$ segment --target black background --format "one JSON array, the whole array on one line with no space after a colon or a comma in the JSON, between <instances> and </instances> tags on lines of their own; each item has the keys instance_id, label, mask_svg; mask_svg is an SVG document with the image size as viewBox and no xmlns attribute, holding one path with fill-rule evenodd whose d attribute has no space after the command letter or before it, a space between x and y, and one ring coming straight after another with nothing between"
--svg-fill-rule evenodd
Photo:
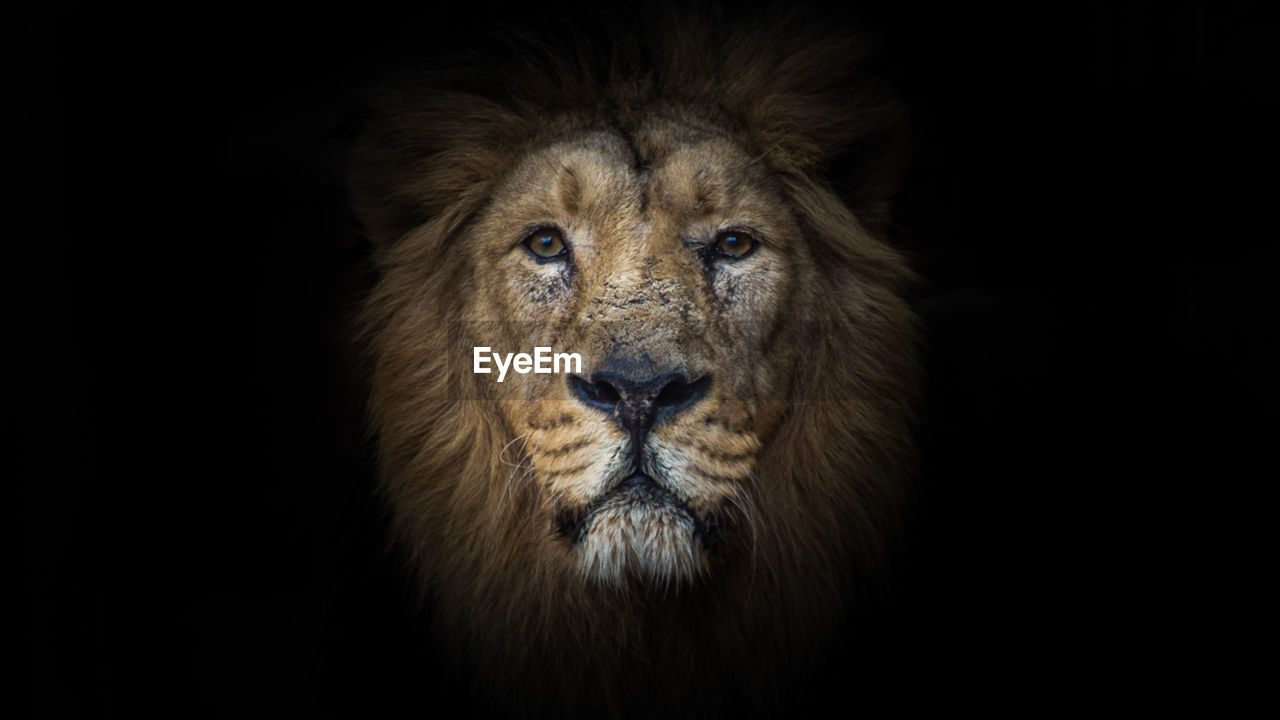
<instances>
[{"instance_id":1,"label":"black background","mask_svg":"<svg viewBox=\"0 0 1280 720\"><path fill-rule=\"evenodd\" d=\"M385 552L344 319L355 306L366 252L345 209L342 158L359 121L354 91L387 59L456 47L468 26L515 14L558 27L573 11L559 3L524 7L469 1L460 20L428 7L196 4L145 9L63 7L12 16L5 25L10 235L11 383L22 487L24 703L33 715L135 716L143 708L190 716L276 712L291 716L423 714L461 701L434 666L395 556ZM1225 704L1263 678L1263 666L1232 662L1238 649L1267 644L1268 515L1261 495L1277 475L1268 450L1276 419L1273 196L1280 94L1273 57L1280 31L1276 9L1264 2L863 3L860 22L881 45L877 70L893 82L911 110L915 162L898 206L895 239L927 280L913 300L928 325L930 386L922 438L925 462L908 545L889 599L868 607L828 674L855 713L864 702L1027 708L1201 701Z\"/></svg>"}]
</instances>

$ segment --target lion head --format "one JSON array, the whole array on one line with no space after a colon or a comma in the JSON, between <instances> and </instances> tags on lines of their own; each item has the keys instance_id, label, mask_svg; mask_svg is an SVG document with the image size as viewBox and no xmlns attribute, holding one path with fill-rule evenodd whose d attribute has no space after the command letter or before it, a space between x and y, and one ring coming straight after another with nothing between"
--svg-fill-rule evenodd
<instances>
[{"instance_id":1,"label":"lion head","mask_svg":"<svg viewBox=\"0 0 1280 720\"><path fill-rule=\"evenodd\" d=\"M439 629L492 693L539 707L628 708L766 693L787 670L800 672L839 621L851 578L872 565L897 513L911 453L910 409L916 374L914 320L900 293L911 276L900 256L878 237L894 176L884 148L897 115L882 91L859 75L857 44L782 23L734 28L686 20L566 50L527 41L494 54L505 59L419 75L390 86L354 155L352 189L357 212L375 246L379 278L363 314L371 367L370 416L395 533L433 600ZM578 356L581 363L560 372L476 372L477 347L502 357L540 347ZM822 173L839 157L858 183L839 197Z\"/></svg>"}]
</instances>

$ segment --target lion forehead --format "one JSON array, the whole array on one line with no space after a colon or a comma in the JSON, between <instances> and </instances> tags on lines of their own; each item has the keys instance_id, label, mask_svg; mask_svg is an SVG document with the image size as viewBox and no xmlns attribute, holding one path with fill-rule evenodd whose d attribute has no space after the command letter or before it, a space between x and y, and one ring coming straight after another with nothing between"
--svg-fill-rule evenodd
<instances>
[{"instance_id":1,"label":"lion forehead","mask_svg":"<svg viewBox=\"0 0 1280 720\"><path fill-rule=\"evenodd\" d=\"M788 225L791 215L765 165L734 137L659 116L630 133L618 128L584 130L560 136L528 151L495 189L482 219L496 250L514 234L540 224L562 224L575 231L589 229L595 233L634 235L637 229L656 225L673 234L712 231L718 226L739 225L780 230ZM777 233L773 243L781 248L790 239L786 233Z\"/></svg>"},{"instance_id":2,"label":"lion forehead","mask_svg":"<svg viewBox=\"0 0 1280 720\"><path fill-rule=\"evenodd\" d=\"M601 223L620 222L619 216L639 205L644 178L632 161L632 154L625 139L617 133L606 130L589 130L563 136L529 150L523 157L508 161L512 166L493 191L481 222L502 228L503 241L507 232L518 232L523 228L541 223L561 223L579 219Z\"/></svg>"}]
</instances>

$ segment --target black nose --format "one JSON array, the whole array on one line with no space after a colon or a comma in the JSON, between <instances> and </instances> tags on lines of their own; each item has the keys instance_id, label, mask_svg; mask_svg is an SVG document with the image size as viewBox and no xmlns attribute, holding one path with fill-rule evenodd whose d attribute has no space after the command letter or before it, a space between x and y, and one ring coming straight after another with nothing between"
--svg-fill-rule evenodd
<instances>
[{"instance_id":1,"label":"black nose","mask_svg":"<svg viewBox=\"0 0 1280 720\"><path fill-rule=\"evenodd\" d=\"M631 434L648 432L661 415L673 415L692 405L704 396L710 384L710 375L690 383L682 373L672 373L641 379L633 379L611 372L596 372L589 382L575 375L569 375L569 382L576 395L587 404L599 408L616 411L616 417L620 425Z\"/></svg>"}]
</instances>

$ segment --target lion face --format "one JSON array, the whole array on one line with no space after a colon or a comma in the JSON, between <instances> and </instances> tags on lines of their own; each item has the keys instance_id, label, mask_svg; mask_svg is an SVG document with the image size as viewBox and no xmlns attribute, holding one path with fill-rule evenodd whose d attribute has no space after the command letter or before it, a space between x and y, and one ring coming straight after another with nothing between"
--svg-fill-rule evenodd
<instances>
[{"instance_id":1,"label":"lion face","mask_svg":"<svg viewBox=\"0 0 1280 720\"><path fill-rule=\"evenodd\" d=\"M545 525L566 543L566 560L590 580L620 585L630 579L665 582L689 580L707 569L707 556L723 538L723 525L748 516L730 510L750 503L757 456L779 417L797 348L777 345L779 323L797 302L798 280L811 270L796 223L760 165L726 134L653 115L641 122L632 139L608 129L582 131L530 153L508 177L462 240L476 269L477 291L468 298L470 326L517 344L507 353L542 345L582 355L579 374L508 374L502 384L481 375L513 436L511 482L536 481L539 502L530 523Z\"/></svg>"},{"instance_id":2,"label":"lion face","mask_svg":"<svg viewBox=\"0 0 1280 720\"><path fill-rule=\"evenodd\" d=\"M377 278L360 316L369 366L369 416L393 533L429 595L440 635L509 708L681 707L694 716L726 697L751 705L806 669L838 624L857 572L874 571L899 514L912 455L911 404L917 383L915 320L902 294L913 274L880 236L898 162L881 146L899 124L893 103L858 73L856 41L801 24L748 24L739 28L684 21L612 32L607 43L512 49L487 65L424 76L387 93L352 156L352 202L374 247ZM483 346L502 358L543 348L582 359L569 373L473 373L473 351ZM838 157L855 183L839 197L825 175Z\"/></svg>"}]
</instances>

